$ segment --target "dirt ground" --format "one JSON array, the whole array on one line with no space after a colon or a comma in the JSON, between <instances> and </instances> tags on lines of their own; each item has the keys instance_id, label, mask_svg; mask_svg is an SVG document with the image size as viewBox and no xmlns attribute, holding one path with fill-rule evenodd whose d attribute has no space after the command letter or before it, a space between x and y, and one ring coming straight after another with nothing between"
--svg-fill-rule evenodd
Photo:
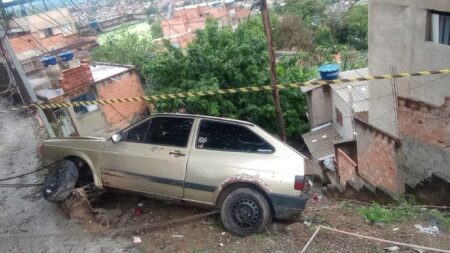
<instances>
[{"instance_id":1,"label":"dirt ground","mask_svg":"<svg viewBox=\"0 0 450 253\"><path fill-rule=\"evenodd\" d=\"M345 204L330 200L316 201L299 217L289 222L275 222L266 233L243 238L234 236L224 231L217 215L193 221L152 229L123 232L112 234L70 236L26 239L17 238L11 239L3 236L15 235L81 232L99 228L94 222L84 223L69 219L58 206L47 202L42 198L40 189L35 187L0 187L0 252L220 252L299 252L314 232L317 224L322 224L345 231L402 242L450 250L450 233L442 232L438 235L431 235L418 232L413 224L429 226L431 221L423 220L413 220L401 223L393 223L376 226L368 224L355 210L356 204ZM33 116L16 113L1 114L0 119L0 178L6 177L30 171L39 167L40 163L36 153L36 147L42 135ZM110 227L128 226L165 221L201 213L206 210L163 202L126 194L110 192L102 196L92 205L96 208L103 208L108 211ZM321 231L306 252L384 252L384 248L394 245L374 242L328 231ZM42 174L33 174L26 177L1 183L34 183L42 181ZM135 210L137 203L143 203L142 214L137 217ZM133 236L139 236L142 242L135 245L132 240ZM399 252L418 252L401 246Z\"/></svg>"}]
</instances>

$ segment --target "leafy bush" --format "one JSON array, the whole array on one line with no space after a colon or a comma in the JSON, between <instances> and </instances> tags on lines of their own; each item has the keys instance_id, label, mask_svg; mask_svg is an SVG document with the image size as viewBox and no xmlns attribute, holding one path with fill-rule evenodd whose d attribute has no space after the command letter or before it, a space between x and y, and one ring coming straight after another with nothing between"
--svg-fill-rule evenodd
<instances>
[{"instance_id":1,"label":"leafy bush","mask_svg":"<svg viewBox=\"0 0 450 253\"><path fill-rule=\"evenodd\" d=\"M144 74L153 87L153 93L164 93L198 91L262 85L270 84L267 47L261 23L257 20L252 20L241 25L235 30L228 28L219 28L217 21L208 20L205 29L197 31L196 38L188 47L186 51L166 45L166 50L155 54L142 68ZM275 110L273 104L271 92L258 92L210 96L206 97L193 97L162 101L156 101L157 111L175 112L182 108L192 113L235 118L250 121L259 125L270 132L276 132ZM294 138L309 130L305 95L299 89L280 90L281 103L286 123L286 130L288 138ZM282 58L277 66L278 78L279 83L301 82L309 79L315 75L314 69L299 68L299 59L298 55Z\"/></svg>"}]
</instances>

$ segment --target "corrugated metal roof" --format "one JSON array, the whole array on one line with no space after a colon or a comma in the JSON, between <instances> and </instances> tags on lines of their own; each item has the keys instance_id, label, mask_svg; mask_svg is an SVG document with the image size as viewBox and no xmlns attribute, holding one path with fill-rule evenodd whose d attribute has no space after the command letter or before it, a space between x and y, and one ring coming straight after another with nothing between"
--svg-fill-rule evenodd
<instances>
[{"instance_id":1,"label":"corrugated metal roof","mask_svg":"<svg viewBox=\"0 0 450 253\"><path fill-rule=\"evenodd\" d=\"M368 85L368 81L360 81L356 82L352 82L339 84L330 84L330 87L348 104L352 103L353 110L356 112L368 111L369 107L369 102L368 100L369 96ZM346 71L340 73L340 78L344 78L361 77L368 75L368 68L364 68L362 69L358 69Z\"/></svg>"},{"instance_id":2,"label":"corrugated metal roof","mask_svg":"<svg viewBox=\"0 0 450 253\"><path fill-rule=\"evenodd\" d=\"M311 131L307 133L302 135L303 139L309 150L313 158L320 161L330 157L334 157L334 142L340 139L339 135L330 122L326 126L314 131Z\"/></svg>"}]
</instances>

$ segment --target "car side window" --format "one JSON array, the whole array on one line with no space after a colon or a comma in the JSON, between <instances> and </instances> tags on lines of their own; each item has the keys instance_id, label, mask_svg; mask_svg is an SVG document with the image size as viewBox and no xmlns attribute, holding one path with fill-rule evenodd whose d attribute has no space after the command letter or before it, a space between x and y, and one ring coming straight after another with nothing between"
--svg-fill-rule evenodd
<instances>
[{"instance_id":1,"label":"car side window","mask_svg":"<svg viewBox=\"0 0 450 253\"><path fill-rule=\"evenodd\" d=\"M130 142L140 143L144 143L145 139L146 139L146 135L148 131L149 125L151 122L151 120L146 120L146 121L139 124L127 130L123 135L123 141Z\"/></svg>"},{"instance_id":2,"label":"car side window","mask_svg":"<svg viewBox=\"0 0 450 253\"><path fill-rule=\"evenodd\" d=\"M153 144L158 145L163 145L179 147L185 147L187 146L191 130L194 120L190 118L181 118L159 117L157 118L153 118L150 127L146 136L145 143Z\"/></svg>"},{"instance_id":3,"label":"car side window","mask_svg":"<svg viewBox=\"0 0 450 253\"><path fill-rule=\"evenodd\" d=\"M274 152L274 148L262 138L246 127L230 123L226 123L207 120L202 120L200 124L199 132L196 145L197 149L204 149L228 151L243 152L270 153Z\"/></svg>"}]
</instances>

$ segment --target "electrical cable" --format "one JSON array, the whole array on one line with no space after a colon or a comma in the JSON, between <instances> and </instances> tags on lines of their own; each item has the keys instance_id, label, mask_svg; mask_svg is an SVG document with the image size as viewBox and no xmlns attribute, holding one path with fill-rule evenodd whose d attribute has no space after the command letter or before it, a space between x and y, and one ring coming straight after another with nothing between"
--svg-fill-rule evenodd
<instances>
[{"instance_id":1,"label":"electrical cable","mask_svg":"<svg viewBox=\"0 0 450 253\"><path fill-rule=\"evenodd\" d=\"M58 162L53 162L55 163L52 163L48 165L47 165L35 170L21 174L9 177L0 179L0 181L5 181L21 177L38 172L48 168L52 166Z\"/></svg>"}]
</instances>

